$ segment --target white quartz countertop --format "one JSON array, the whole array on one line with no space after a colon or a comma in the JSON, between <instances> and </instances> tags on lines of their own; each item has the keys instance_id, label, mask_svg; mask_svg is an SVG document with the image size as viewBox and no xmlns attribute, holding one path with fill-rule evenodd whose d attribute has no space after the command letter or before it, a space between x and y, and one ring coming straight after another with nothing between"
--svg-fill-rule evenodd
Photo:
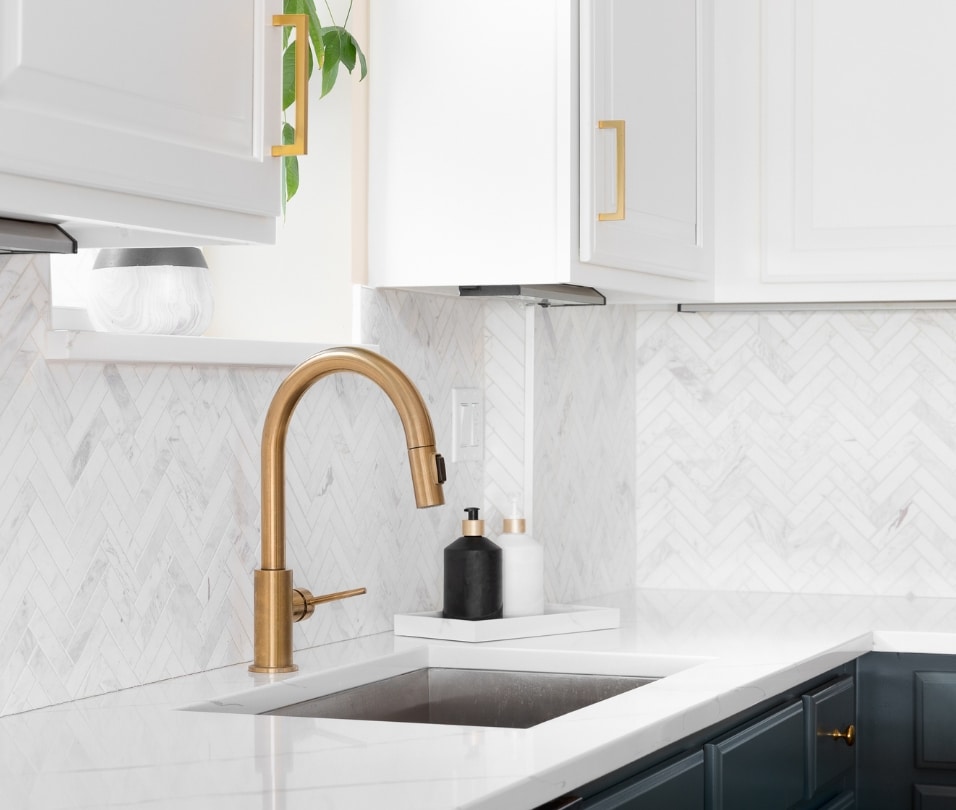
<instances>
[{"instance_id":1,"label":"white quartz countertop","mask_svg":"<svg viewBox=\"0 0 956 810\"><path fill-rule=\"evenodd\" d=\"M407 810L447 810L451 808L529 809L873 649L956 654L956 600L658 591L639 591L586 602L620 607L623 621L619 629L476 644L397 637L387 633L295 653L301 672L276 678L249 675L244 664L0 719L0 794L2 806L24 810L139 808L189 810L321 810L389 807ZM652 684L525 730L297 718L179 710L184 705L246 693L268 694L278 679L292 692L314 678L331 678L352 665L375 666L383 658L431 656L446 666L488 659L510 669L545 667L656 675L681 670Z\"/></svg>"}]
</instances>

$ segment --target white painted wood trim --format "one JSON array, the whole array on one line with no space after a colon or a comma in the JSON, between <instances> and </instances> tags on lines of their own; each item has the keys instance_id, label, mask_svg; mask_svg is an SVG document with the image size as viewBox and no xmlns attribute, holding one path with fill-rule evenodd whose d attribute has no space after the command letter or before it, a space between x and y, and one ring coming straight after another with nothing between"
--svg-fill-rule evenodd
<instances>
[{"instance_id":1,"label":"white painted wood trim","mask_svg":"<svg viewBox=\"0 0 956 810\"><path fill-rule=\"evenodd\" d=\"M336 344L250 340L207 337L152 335L133 335L67 330L51 330L46 333L43 353L45 358L52 361L103 362L231 366L292 367L325 349L331 348ZM377 351L377 345L362 344L364 348Z\"/></svg>"}]
</instances>

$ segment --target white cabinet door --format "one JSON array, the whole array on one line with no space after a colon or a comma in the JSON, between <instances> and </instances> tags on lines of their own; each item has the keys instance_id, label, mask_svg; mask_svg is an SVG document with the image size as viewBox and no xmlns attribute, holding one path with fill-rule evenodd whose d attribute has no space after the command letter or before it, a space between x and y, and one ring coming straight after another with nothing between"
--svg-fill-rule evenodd
<instances>
[{"instance_id":1,"label":"white cabinet door","mask_svg":"<svg viewBox=\"0 0 956 810\"><path fill-rule=\"evenodd\" d=\"M956 4L948 0L763 0L764 139L765 256L762 279L772 297L775 284L814 283L810 298L826 297L825 285L850 284L853 299L954 296L956 277L956 55ZM845 285L838 297L847 298Z\"/></svg>"},{"instance_id":2,"label":"white cabinet door","mask_svg":"<svg viewBox=\"0 0 956 810\"><path fill-rule=\"evenodd\" d=\"M277 0L166 0L146 5L115 0L48 0L42 3L0 0L0 214L164 230L182 230L195 235L269 241L280 206L280 161L270 155L279 133L280 31L271 27L272 13L279 10Z\"/></svg>"},{"instance_id":3,"label":"white cabinet door","mask_svg":"<svg viewBox=\"0 0 956 810\"><path fill-rule=\"evenodd\" d=\"M711 117L712 77L710 4L691 0L583 0L581 42L581 260L599 265L658 273L679 278L706 279L712 275L713 252L710 211L713 143Z\"/></svg>"},{"instance_id":4,"label":"white cabinet door","mask_svg":"<svg viewBox=\"0 0 956 810\"><path fill-rule=\"evenodd\" d=\"M699 142L696 129L708 116L698 89L707 72L697 62L699 10L694 0L617 3L613 48L599 48L600 56L617 57L617 66L594 77L610 104L595 117L627 116L635 122L627 160L646 187L629 190L629 222L638 221L644 241L634 244L610 226L597 249L588 244L588 262L580 261L580 117L582 24L588 25L591 4L544 0L374 0L371 7L371 50L377 67L370 86L369 202L369 280L374 286L430 287L457 292L457 285L498 285L564 283L595 287L612 300L644 300L685 293L697 300L710 294L711 266L703 256L709 248L701 219L707 206L699 162L709 147ZM603 171L614 172L613 136L593 133ZM666 57L680 76L668 81L657 62ZM597 206L614 206L599 188ZM644 104L656 105L650 116L644 114ZM642 133L640 118L652 124ZM653 53L638 53L653 44Z\"/></svg>"},{"instance_id":5,"label":"white cabinet door","mask_svg":"<svg viewBox=\"0 0 956 810\"><path fill-rule=\"evenodd\" d=\"M378 286L439 286L567 281L567 237L570 154L568 10L548 0L377 0L371 4L370 56L377 66L370 79L369 208L369 271L371 283Z\"/></svg>"}]
</instances>

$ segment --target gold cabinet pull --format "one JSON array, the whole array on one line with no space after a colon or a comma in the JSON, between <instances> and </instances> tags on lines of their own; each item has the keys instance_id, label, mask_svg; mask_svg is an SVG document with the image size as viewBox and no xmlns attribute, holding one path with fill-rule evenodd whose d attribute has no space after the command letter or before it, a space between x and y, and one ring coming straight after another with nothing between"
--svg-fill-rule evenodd
<instances>
[{"instance_id":1,"label":"gold cabinet pull","mask_svg":"<svg viewBox=\"0 0 956 810\"><path fill-rule=\"evenodd\" d=\"M308 126L308 93L309 19L307 14L282 14L273 16L272 24L276 27L294 26L296 30L295 37L296 50L294 71L295 77L295 138L293 144L272 145L272 156L301 155L307 154Z\"/></svg>"},{"instance_id":2,"label":"gold cabinet pull","mask_svg":"<svg viewBox=\"0 0 956 810\"><path fill-rule=\"evenodd\" d=\"M830 732L820 732L818 736L822 736L831 738L835 740L843 739L847 746L853 746L856 739L856 730L854 725L850 724L845 731L841 732L838 728Z\"/></svg>"},{"instance_id":3,"label":"gold cabinet pull","mask_svg":"<svg viewBox=\"0 0 956 810\"><path fill-rule=\"evenodd\" d=\"M614 212L598 212L598 221L617 221L625 219L625 185L626 171L625 158L626 154L625 125L625 120L599 120L598 129L614 129L616 133L616 206Z\"/></svg>"}]
</instances>

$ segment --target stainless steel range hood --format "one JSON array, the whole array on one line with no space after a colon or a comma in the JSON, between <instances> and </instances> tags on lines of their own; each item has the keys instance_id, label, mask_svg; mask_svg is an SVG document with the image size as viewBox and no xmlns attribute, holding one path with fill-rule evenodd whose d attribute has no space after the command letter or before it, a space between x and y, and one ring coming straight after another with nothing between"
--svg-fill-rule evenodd
<instances>
[{"instance_id":1,"label":"stainless steel range hood","mask_svg":"<svg viewBox=\"0 0 956 810\"><path fill-rule=\"evenodd\" d=\"M602 306L606 304L606 297L594 288L567 284L540 284L536 285L503 285L459 286L459 294L463 297L497 297L537 304L544 307L565 306Z\"/></svg>"},{"instance_id":2,"label":"stainless steel range hood","mask_svg":"<svg viewBox=\"0 0 956 810\"><path fill-rule=\"evenodd\" d=\"M71 254L77 252L77 242L56 224L5 218L0 217L0 254L29 253L44 253Z\"/></svg>"}]
</instances>

